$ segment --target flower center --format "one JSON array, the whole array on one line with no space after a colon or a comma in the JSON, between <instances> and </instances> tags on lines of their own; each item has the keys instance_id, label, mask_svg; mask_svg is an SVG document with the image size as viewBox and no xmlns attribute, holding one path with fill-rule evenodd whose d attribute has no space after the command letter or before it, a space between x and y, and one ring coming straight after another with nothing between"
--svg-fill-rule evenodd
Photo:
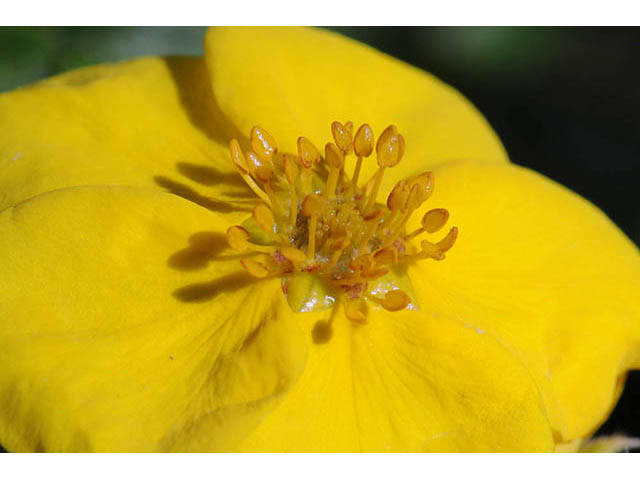
<instances>
[{"instance_id":1,"label":"flower center","mask_svg":"<svg viewBox=\"0 0 640 480\"><path fill-rule=\"evenodd\" d=\"M405 140L394 125L387 127L376 141L370 126L364 123L353 136L353 124L333 122L331 126L334 142L325 144L324 157L306 137L298 138L298 155L279 154L273 137L261 127L253 127L250 136L251 150L243 152L237 139L230 142L231 157L240 175L262 201L254 208L252 217L240 225L229 227L226 239L233 250L250 253L239 262L250 274L258 278L283 277L283 290L293 311L309 311L343 304L346 317L355 322L366 322L368 305L393 311L417 307L406 274L406 264L425 259L441 260L456 241L458 230L455 226L437 244L422 239L419 250L412 246L411 240L425 232L435 233L445 225L450 214L444 208L431 209L422 217L422 227L407 234L405 227L412 214L429 198L433 189L433 173L427 172L398 182L387 197L385 206L376 202L385 169L396 167L405 153ZM378 169L366 182L359 181L362 162L373 153L375 147ZM345 157L352 154L356 157L350 179L345 172Z\"/></svg>"}]
</instances>

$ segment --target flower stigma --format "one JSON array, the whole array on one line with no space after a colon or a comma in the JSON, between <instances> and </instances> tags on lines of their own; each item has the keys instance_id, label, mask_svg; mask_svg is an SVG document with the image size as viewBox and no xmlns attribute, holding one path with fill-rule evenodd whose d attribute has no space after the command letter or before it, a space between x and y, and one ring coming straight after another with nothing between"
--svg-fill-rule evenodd
<instances>
[{"instance_id":1,"label":"flower stigma","mask_svg":"<svg viewBox=\"0 0 640 480\"><path fill-rule=\"evenodd\" d=\"M412 240L424 233L437 233L448 222L449 212L442 208L431 209L424 214L420 228L407 233L406 226L412 214L431 196L434 176L431 171L398 181L382 204L377 201L385 170L397 166L405 154L405 140L394 125L388 126L376 140L369 124L362 124L353 135L353 122L342 124L336 121L330 125L334 142L326 143L323 156L308 138L298 137L296 155L279 153L274 138L261 127L253 127L250 134L250 149L244 152L236 138L230 141L231 158L240 175L261 201L253 210L252 216L242 224L230 227L226 234L229 247L248 255L239 262L249 274L258 278L281 277L283 290L292 309L301 313L343 305L345 316L355 323L366 323L368 308L381 308L391 312L418 308L406 271L410 263L427 259L442 260L457 240L458 230L455 226L436 244L423 238L418 249ZM370 178L362 183L360 176L362 164L375 150L378 168ZM345 157L356 156L350 178L345 171Z\"/></svg>"}]
</instances>

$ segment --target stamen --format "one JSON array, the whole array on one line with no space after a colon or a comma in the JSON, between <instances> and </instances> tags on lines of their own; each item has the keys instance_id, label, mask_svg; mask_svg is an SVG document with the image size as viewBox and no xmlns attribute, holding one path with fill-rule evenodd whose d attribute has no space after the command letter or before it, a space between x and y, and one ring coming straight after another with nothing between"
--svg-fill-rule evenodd
<instances>
[{"instance_id":1,"label":"stamen","mask_svg":"<svg viewBox=\"0 0 640 480\"><path fill-rule=\"evenodd\" d=\"M312 167L320 162L321 158L319 151L316 148L311 141L304 137L299 137L297 143L298 153L303 169L301 176L302 191L305 193L311 193L312 187Z\"/></svg>"},{"instance_id":2,"label":"stamen","mask_svg":"<svg viewBox=\"0 0 640 480\"><path fill-rule=\"evenodd\" d=\"M309 218L308 223L308 239L307 256L310 260L314 260L315 254L316 230L319 215L321 214L324 208L324 198L315 194L309 194L302 203L302 213Z\"/></svg>"},{"instance_id":3,"label":"stamen","mask_svg":"<svg viewBox=\"0 0 640 480\"><path fill-rule=\"evenodd\" d=\"M292 225L296 225L298 207L296 193L295 183L298 172L298 168L292 157L285 155L284 158L284 169L289 187L290 199L290 220Z\"/></svg>"},{"instance_id":4,"label":"stamen","mask_svg":"<svg viewBox=\"0 0 640 480\"><path fill-rule=\"evenodd\" d=\"M374 144L374 136L371 127L367 124L363 124L358 130L353 141L353 149L357 156L357 160L352 178L352 188L356 191L362 164L362 159L370 156L373 150Z\"/></svg>"},{"instance_id":5,"label":"stamen","mask_svg":"<svg viewBox=\"0 0 640 480\"><path fill-rule=\"evenodd\" d=\"M329 166L329 174L325 194L327 198L334 198L336 193L336 189L340 173L344 165L344 154L334 143L327 143L325 147L325 158Z\"/></svg>"},{"instance_id":6,"label":"stamen","mask_svg":"<svg viewBox=\"0 0 640 480\"><path fill-rule=\"evenodd\" d=\"M409 234L404 237L405 240L410 240L423 232L434 233L440 230L446 223L449 217L449 213L447 209L437 208L428 211L422 218L422 227Z\"/></svg>"},{"instance_id":7,"label":"stamen","mask_svg":"<svg viewBox=\"0 0 640 480\"><path fill-rule=\"evenodd\" d=\"M271 201L269 197L256 183L248 174L250 170L240 146L237 140L231 139L230 146L231 156L234 164L237 168L241 176L254 193L260 197L265 202L270 205Z\"/></svg>"}]
</instances>

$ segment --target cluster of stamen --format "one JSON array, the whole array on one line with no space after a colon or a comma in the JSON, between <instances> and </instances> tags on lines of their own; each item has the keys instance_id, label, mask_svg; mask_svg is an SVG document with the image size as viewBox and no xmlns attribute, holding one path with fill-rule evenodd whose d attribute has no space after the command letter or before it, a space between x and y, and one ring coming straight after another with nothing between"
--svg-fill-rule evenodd
<instances>
[{"instance_id":1,"label":"cluster of stamen","mask_svg":"<svg viewBox=\"0 0 640 480\"><path fill-rule=\"evenodd\" d=\"M420 234L438 232L448 220L449 212L441 208L429 210L422 218L422 227L407 234L405 227L412 214L430 197L433 189L433 174L428 172L398 182L388 196L385 206L376 202L384 173L398 164L405 153L405 140L394 125L387 127L375 141L372 129L365 123L353 135L353 123L333 122L331 126L334 142L326 144L323 157L310 140L302 136L297 141L298 155L279 154L273 137L260 127L253 127L250 136L250 149L244 152L235 138L230 143L231 158L240 175L262 201L253 209L252 224L257 226L264 241L256 242L247 226L231 226L227 232L228 244L238 252L254 252L239 262L254 277L262 278L303 273L315 275L335 294L340 296L347 318L357 322L366 322L367 300L389 311L406 309L411 301L410 294L399 288L389 288L386 292L372 291L374 282L388 274L392 268L423 259L442 260L457 238L458 229L454 226L439 242L421 241L419 251L409 242ZM378 168L368 181L360 182L361 168L364 160L372 155L375 146ZM355 164L350 179L345 172L345 157L354 154Z\"/></svg>"}]
</instances>

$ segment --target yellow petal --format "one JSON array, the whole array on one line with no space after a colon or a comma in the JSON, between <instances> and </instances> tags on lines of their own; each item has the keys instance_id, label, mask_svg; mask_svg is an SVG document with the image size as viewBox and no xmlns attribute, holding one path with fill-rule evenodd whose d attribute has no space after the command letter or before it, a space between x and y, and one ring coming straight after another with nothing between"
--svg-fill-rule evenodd
<instances>
[{"instance_id":1,"label":"yellow petal","mask_svg":"<svg viewBox=\"0 0 640 480\"><path fill-rule=\"evenodd\" d=\"M435 317L412 311L389 313L378 310L369 313L366 326L348 321L340 309L333 322L332 335L317 336L323 324L321 314L299 314L311 339L316 337L317 343L311 342L307 365L300 380L275 411L271 413L238 448L243 451L548 451L553 448L552 434L535 385L525 367L489 335L480 336L445 317Z\"/></svg>"},{"instance_id":2,"label":"yellow petal","mask_svg":"<svg viewBox=\"0 0 640 480\"><path fill-rule=\"evenodd\" d=\"M276 280L258 281L245 274L238 263L238 256L226 246L224 235L229 220L170 194L123 187L77 187L45 194L0 213L0 365L0 443L11 451L80 451L225 450L234 447L286 393L303 370L307 348Z\"/></svg>"},{"instance_id":3,"label":"yellow petal","mask_svg":"<svg viewBox=\"0 0 640 480\"><path fill-rule=\"evenodd\" d=\"M418 262L409 272L422 312L456 319L471 332L487 332L494 336L528 368L541 389L558 441L566 442L590 435L605 420L619 393L618 380L628 368L640 368L640 256L635 246L593 205L559 185L533 172L516 166L483 164L479 162L458 162L435 170L436 185L433 195L415 216L407 231L420 227L420 213L435 207L447 208L450 213L450 224L459 226L459 238L443 262Z\"/></svg>"},{"instance_id":4,"label":"yellow petal","mask_svg":"<svg viewBox=\"0 0 640 480\"><path fill-rule=\"evenodd\" d=\"M331 122L352 120L356 128L365 123L370 124L377 138L389 124L397 124L399 132L408 140L403 165L387 172L382 191L388 191L401 176L427 170L447 161L467 158L500 162L508 161L502 145L484 118L462 95L433 76L357 42L324 30L299 28L216 28L209 29L205 42L206 60L214 86L214 94L222 110L237 129L247 135L253 125L260 125L273 134L282 152L296 152L296 139L302 135L309 138L315 145L322 145L331 139ZM363 164L363 178L367 178L378 168L374 159L366 159Z\"/></svg>"},{"instance_id":5,"label":"yellow petal","mask_svg":"<svg viewBox=\"0 0 640 480\"><path fill-rule=\"evenodd\" d=\"M238 194L252 195L234 170L227 148L229 137L234 136L223 128L224 123L213 100L208 74L201 59L184 57L150 58L114 64L108 64L76 70L15 91L0 95L0 210L41 193L65 187L96 184L114 184L162 188L190 199L208 208L222 210L239 205Z\"/></svg>"}]
</instances>

